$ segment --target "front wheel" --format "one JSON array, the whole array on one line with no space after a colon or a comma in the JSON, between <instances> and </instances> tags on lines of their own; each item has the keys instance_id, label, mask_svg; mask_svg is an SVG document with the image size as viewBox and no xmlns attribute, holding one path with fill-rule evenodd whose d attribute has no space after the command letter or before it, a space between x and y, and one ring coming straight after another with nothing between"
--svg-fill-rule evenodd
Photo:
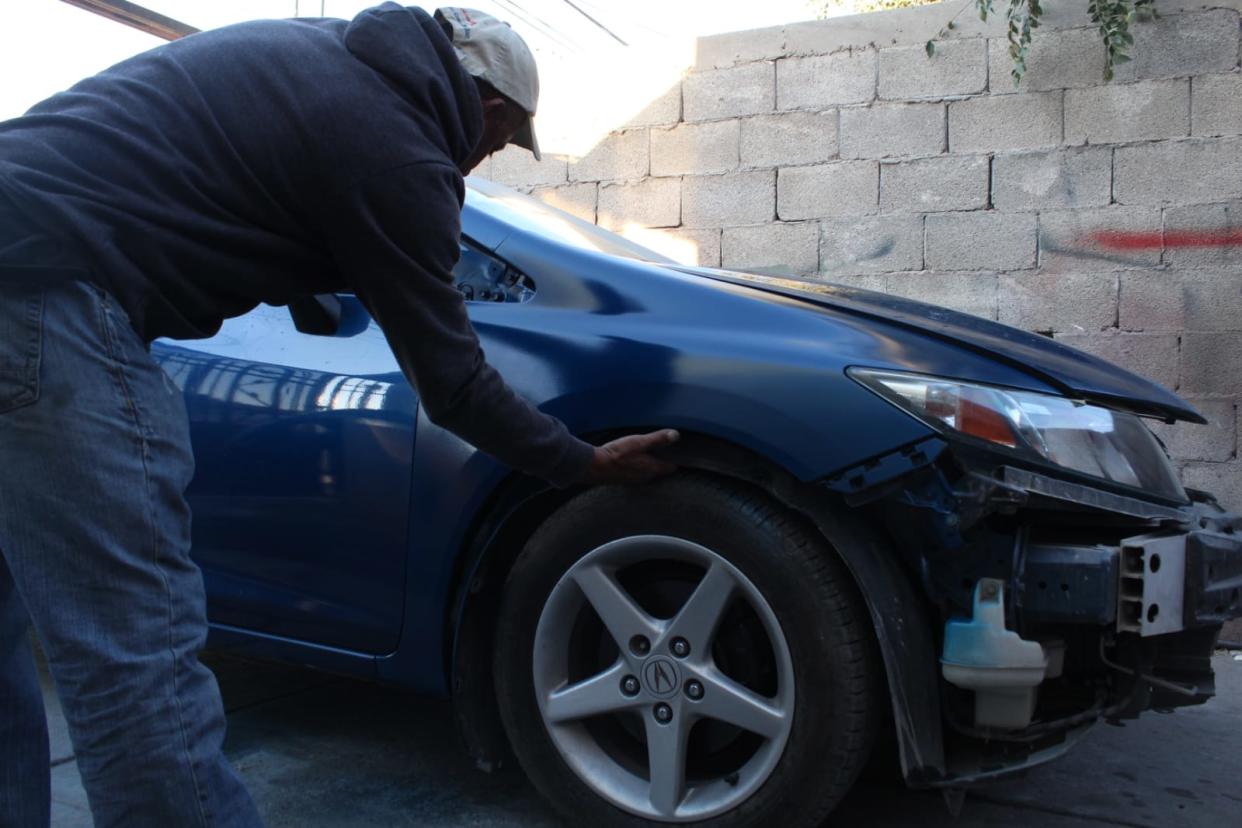
<instances>
[{"instance_id":1,"label":"front wheel","mask_svg":"<svg viewBox=\"0 0 1242 828\"><path fill-rule=\"evenodd\" d=\"M811 826L820 822L850 787L869 752L875 728L878 676L870 625L849 575L819 534L758 491L689 472L644 486L598 488L578 496L552 515L530 540L508 578L498 624L496 676L499 709L518 760L541 792L566 814L610 827L693 822L720 828L775 822L782 826Z\"/></svg>"}]
</instances>

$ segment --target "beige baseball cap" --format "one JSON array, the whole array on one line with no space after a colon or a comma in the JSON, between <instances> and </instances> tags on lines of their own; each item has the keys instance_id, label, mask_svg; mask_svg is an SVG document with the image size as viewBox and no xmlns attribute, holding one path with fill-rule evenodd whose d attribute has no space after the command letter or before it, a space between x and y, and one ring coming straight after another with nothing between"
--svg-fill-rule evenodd
<instances>
[{"instance_id":1,"label":"beige baseball cap","mask_svg":"<svg viewBox=\"0 0 1242 828\"><path fill-rule=\"evenodd\" d=\"M530 150L537 161L542 159L534 131L533 122L539 91L537 68L533 55L523 39L506 23L478 10L454 7L436 9L435 18L448 24L452 32L452 41L462 65L472 76L482 79L526 111L528 118L511 139L512 143Z\"/></svg>"}]
</instances>

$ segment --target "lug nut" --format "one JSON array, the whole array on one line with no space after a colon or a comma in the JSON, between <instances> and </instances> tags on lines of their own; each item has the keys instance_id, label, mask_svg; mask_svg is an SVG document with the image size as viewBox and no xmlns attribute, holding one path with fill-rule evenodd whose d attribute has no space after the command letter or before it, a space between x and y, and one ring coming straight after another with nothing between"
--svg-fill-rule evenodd
<instances>
[{"instance_id":1,"label":"lug nut","mask_svg":"<svg viewBox=\"0 0 1242 828\"><path fill-rule=\"evenodd\" d=\"M677 637L671 643L670 649L673 655L679 658L684 658L688 656L690 652L690 644L683 638Z\"/></svg>"},{"instance_id":2,"label":"lug nut","mask_svg":"<svg viewBox=\"0 0 1242 828\"><path fill-rule=\"evenodd\" d=\"M650 651L650 642L645 636L637 635L630 640L630 647L633 652L638 655L643 656L647 655Z\"/></svg>"},{"instance_id":3,"label":"lug nut","mask_svg":"<svg viewBox=\"0 0 1242 828\"><path fill-rule=\"evenodd\" d=\"M695 701L702 700L704 693L704 689L702 684L696 680L690 680L685 687L685 692L688 698Z\"/></svg>"},{"instance_id":4,"label":"lug nut","mask_svg":"<svg viewBox=\"0 0 1242 828\"><path fill-rule=\"evenodd\" d=\"M624 695L629 696L634 696L638 694L640 690L640 684L637 678L633 676L625 676L621 683L621 690Z\"/></svg>"},{"instance_id":5,"label":"lug nut","mask_svg":"<svg viewBox=\"0 0 1242 828\"><path fill-rule=\"evenodd\" d=\"M657 721L662 724L667 724L673 719L673 711L669 705L661 703L655 706L654 711L654 716Z\"/></svg>"}]
</instances>

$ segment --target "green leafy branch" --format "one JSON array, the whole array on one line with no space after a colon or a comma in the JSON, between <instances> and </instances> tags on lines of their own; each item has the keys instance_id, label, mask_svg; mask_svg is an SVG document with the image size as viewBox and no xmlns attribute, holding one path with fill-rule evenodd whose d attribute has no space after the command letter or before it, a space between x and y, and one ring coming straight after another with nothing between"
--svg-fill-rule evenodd
<instances>
[{"instance_id":1,"label":"green leafy branch","mask_svg":"<svg viewBox=\"0 0 1242 828\"><path fill-rule=\"evenodd\" d=\"M1106 52L1104 79L1109 82L1114 77L1114 67L1130 60L1129 50L1135 43L1129 27L1137 20L1150 20L1158 16L1154 6L1155 0L1088 0L1089 17L1099 30ZM1002 0L1007 6L1006 13L1008 50L1013 67L1011 72L1015 85L1019 84L1026 71L1026 65L1034 30L1039 26L1043 11L1040 0ZM995 0L975 0L975 6L982 21L986 22L993 9ZM940 31L936 37L943 38L956 28L956 19L969 4L963 4L962 8ZM935 56L935 40L928 40L925 47L928 57Z\"/></svg>"}]
</instances>

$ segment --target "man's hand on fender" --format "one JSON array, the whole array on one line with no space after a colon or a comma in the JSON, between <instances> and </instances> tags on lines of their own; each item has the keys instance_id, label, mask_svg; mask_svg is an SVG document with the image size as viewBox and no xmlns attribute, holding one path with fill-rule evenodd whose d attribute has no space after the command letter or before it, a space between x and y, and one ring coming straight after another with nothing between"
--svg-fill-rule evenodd
<instances>
[{"instance_id":1,"label":"man's hand on fender","mask_svg":"<svg viewBox=\"0 0 1242 828\"><path fill-rule=\"evenodd\" d=\"M680 435L676 430L665 429L651 433L625 436L595 448L594 458L582 482L590 484L629 483L642 483L674 472L678 466L653 455L652 451L676 442Z\"/></svg>"}]
</instances>

